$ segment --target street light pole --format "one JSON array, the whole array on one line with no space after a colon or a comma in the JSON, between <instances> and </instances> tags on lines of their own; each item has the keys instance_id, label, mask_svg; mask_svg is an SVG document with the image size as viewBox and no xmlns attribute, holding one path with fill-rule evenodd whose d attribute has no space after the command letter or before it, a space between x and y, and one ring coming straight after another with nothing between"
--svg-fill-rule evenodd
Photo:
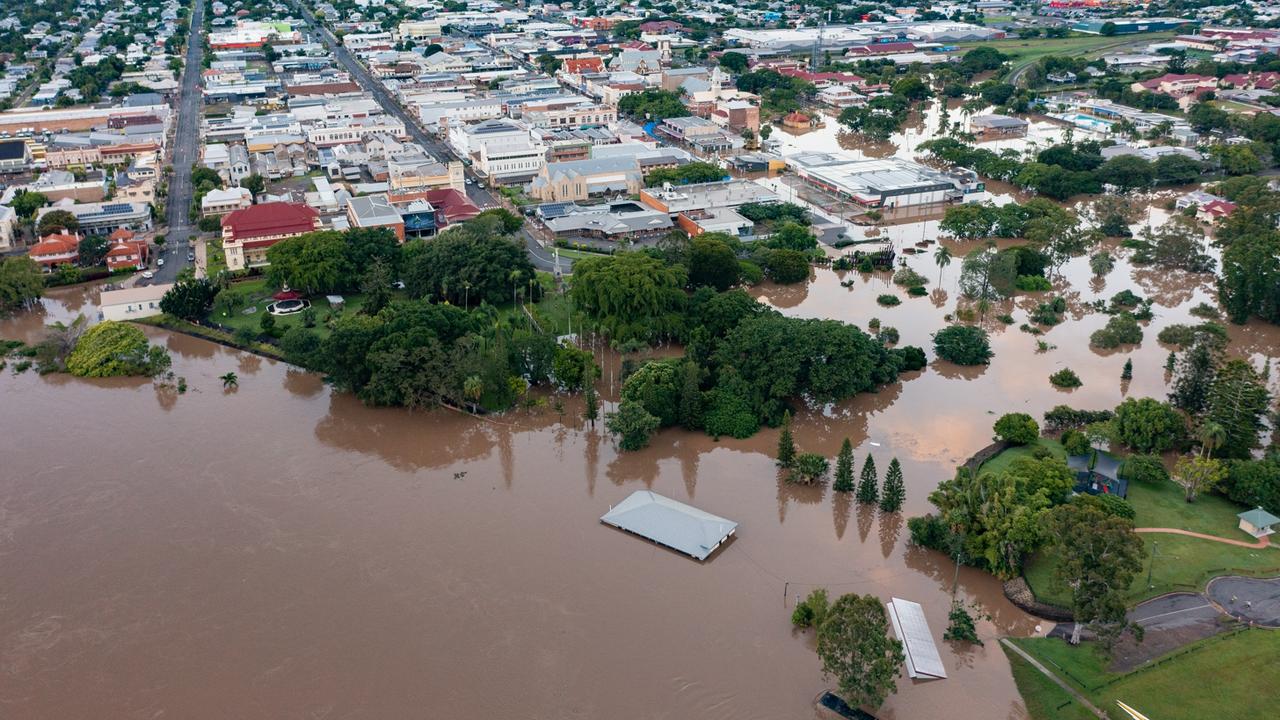
<instances>
[{"instance_id":1,"label":"street light pole","mask_svg":"<svg viewBox=\"0 0 1280 720\"><path fill-rule=\"evenodd\" d=\"M1153 589L1152 581L1152 577L1155 560L1158 554L1158 541L1153 541L1153 546L1152 557L1150 562L1147 583L1148 581L1148 589Z\"/></svg>"}]
</instances>

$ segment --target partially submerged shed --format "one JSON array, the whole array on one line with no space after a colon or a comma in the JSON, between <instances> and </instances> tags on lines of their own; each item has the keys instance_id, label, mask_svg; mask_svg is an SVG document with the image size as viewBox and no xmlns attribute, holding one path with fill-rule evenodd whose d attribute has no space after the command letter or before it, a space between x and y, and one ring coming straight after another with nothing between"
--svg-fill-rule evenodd
<instances>
[{"instance_id":1,"label":"partially submerged shed","mask_svg":"<svg viewBox=\"0 0 1280 720\"><path fill-rule=\"evenodd\" d=\"M921 604L894 597L887 605L890 620L895 634L903 644L909 678L938 679L946 678L946 670L930 631Z\"/></svg>"},{"instance_id":2,"label":"partially submerged shed","mask_svg":"<svg viewBox=\"0 0 1280 720\"><path fill-rule=\"evenodd\" d=\"M603 523L640 536L701 561L708 557L736 531L737 523L646 490L635 492L600 518Z\"/></svg>"}]
</instances>

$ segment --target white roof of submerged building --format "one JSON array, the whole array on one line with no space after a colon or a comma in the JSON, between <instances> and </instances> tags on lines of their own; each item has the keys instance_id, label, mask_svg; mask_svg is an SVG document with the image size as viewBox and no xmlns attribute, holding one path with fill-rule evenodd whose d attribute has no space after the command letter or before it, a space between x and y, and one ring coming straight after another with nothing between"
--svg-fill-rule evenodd
<instances>
[{"instance_id":1,"label":"white roof of submerged building","mask_svg":"<svg viewBox=\"0 0 1280 720\"><path fill-rule=\"evenodd\" d=\"M600 518L604 523L646 538L699 560L704 560L735 532L737 523L654 493L654 491L636 491Z\"/></svg>"},{"instance_id":2,"label":"white roof of submerged building","mask_svg":"<svg viewBox=\"0 0 1280 720\"><path fill-rule=\"evenodd\" d=\"M895 635L903 642L907 669L910 678L946 679L946 670L930 631L921 604L900 599L896 597L886 604Z\"/></svg>"}]
</instances>

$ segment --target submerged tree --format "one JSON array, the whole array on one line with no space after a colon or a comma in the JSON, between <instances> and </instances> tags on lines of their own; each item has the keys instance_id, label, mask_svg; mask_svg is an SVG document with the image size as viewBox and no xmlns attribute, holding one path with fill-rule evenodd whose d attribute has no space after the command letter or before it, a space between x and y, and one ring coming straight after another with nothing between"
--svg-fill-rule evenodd
<instances>
[{"instance_id":1,"label":"submerged tree","mask_svg":"<svg viewBox=\"0 0 1280 720\"><path fill-rule=\"evenodd\" d=\"M885 512L896 512L900 510L905 500L905 488L902 470L898 459L893 457L886 473L880 504L880 509Z\"/></svg>"},{"instance_id":2,"label":"submerged tree","mask_svg":"<svg viewBox=\"0 0 1280 720\"><path fill-rule=\"evenodd\" d=\"M845 438L843 442L836 461L835 479L832 489L837 492L852 492L855 488L853 477L854 473L854 462L852 446L849 438Z\"/></svg>"},{"instance_id":3,"label":"submerged tree","mask_svg":"<svg viewBox=\"0 0 1280 720\"><path fill-rule=\"evenodd\" d=\"M831 605L819 629L817 650L826 675L835 678L839 692L851 706L878 707L895 688L899 668L905 659L901 643L888 635L887 614L880 600L873 595L845 594Z\"/></svg>"},{"instance_id":4,"label":"submerged tree","mask_svg":"<svg viewBox=\"0 0 1280 720\"><path fill-rule=\"evenodd\" d=\"M878 472L873 458L869 453L861 469L860 481L857 490L857 500L862 503L876 503L879 497Z\"/></svg>"},{"instance_id":5,"label":"submerged tree","mask_svg":"<svg viewBox=\"0 0 1280 720\"><path fill-rule=\"evenodd\" d=\"M776 462L779 467L786 468L790 468L796 460L796 449L791 431L791 415L789 411L785 411L779 437L776 458Z\"/></svg>"}]
</instances>

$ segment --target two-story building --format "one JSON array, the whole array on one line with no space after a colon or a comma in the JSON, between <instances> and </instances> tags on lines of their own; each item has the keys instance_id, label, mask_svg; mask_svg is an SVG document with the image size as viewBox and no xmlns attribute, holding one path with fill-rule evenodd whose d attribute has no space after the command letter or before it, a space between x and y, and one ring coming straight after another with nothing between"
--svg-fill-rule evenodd
<instances>
[{"instance_id":1,"label":"two-story building","mask_svg":"<svg viewBox=\"0 0 1280 720\"><path fill-rule=\"evenodd\" d=\"M232 271L267 265L266 250L280 240L299 236L322 228L318 211L304 204L285 202L269 202L234 211L224 217L222 223L222 241L228 269Z\"/></svg>"}]
</instances>

